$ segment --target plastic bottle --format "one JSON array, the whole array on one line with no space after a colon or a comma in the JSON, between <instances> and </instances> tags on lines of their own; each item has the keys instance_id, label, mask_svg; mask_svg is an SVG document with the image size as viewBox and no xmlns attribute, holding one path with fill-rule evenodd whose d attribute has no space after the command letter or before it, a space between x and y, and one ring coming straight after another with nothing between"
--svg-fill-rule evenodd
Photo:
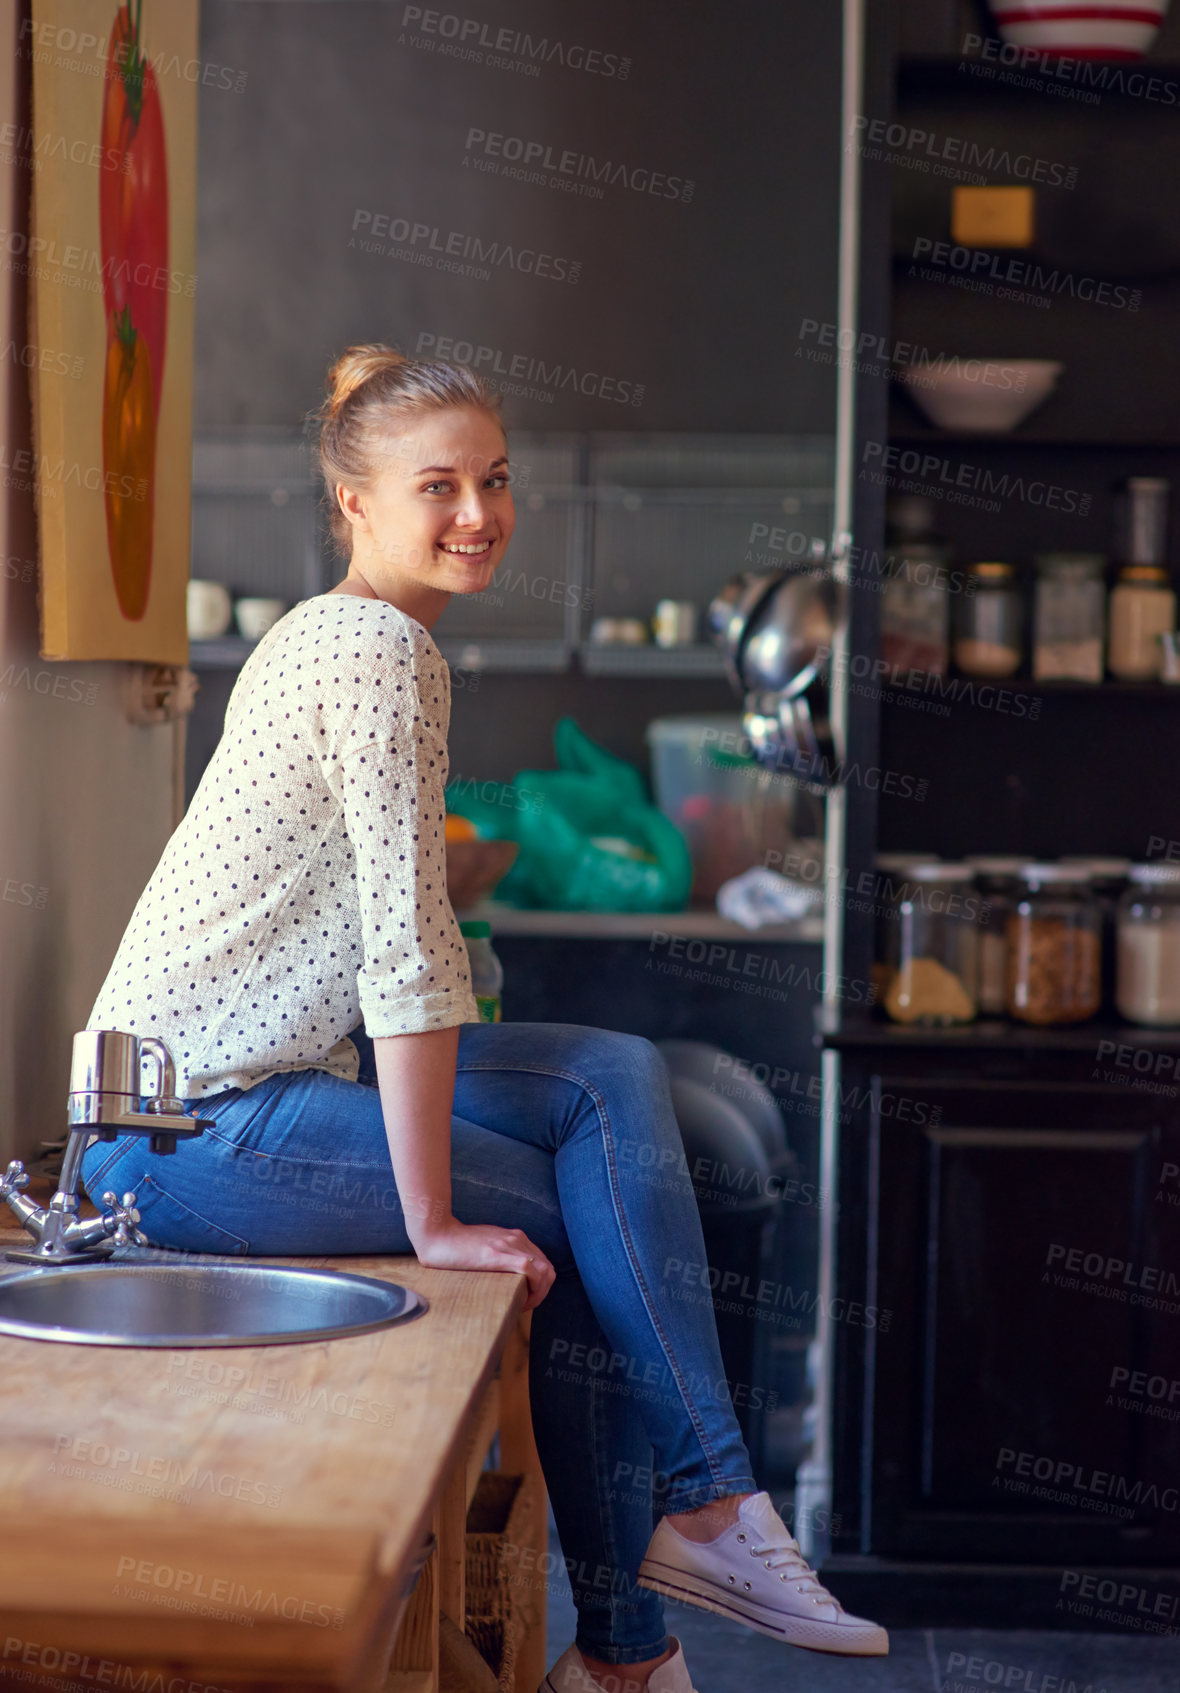
<instances>
[{"instance_id":1,"label":"plastic bottle","mask_svg":"<svg viewBox=\"0 0 1180 1693\"><path fill-rule=\"evenodd\" d=\"M467 946L472 980L472 989L476 999L480 1022L499 1022L502 1018L503 969L491 943L491 926L489 922L473 920L460 923L460 927Z\"/></svg>"}]
</instances>

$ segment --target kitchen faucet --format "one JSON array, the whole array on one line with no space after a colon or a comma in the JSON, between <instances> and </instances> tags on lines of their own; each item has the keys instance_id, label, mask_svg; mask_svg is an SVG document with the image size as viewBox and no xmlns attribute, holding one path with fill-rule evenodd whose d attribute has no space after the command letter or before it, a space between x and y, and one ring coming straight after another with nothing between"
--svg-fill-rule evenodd
<instances>
[{"instance_id":1,"label":"kitchen faucet","mask_svg":"<svg viewBox=\"0 0 1180 1693\"><path fill-rule=\"evenodd\" d=\"M76 1033L73 1041L66 1148L58 1188L46 1209L21 1196L30 1179L21 1160L13 1160L0 1180L0 1195L38 1243L36 1248L6 1252L10 1260L45 1264L105 1258L118 1246L150 1244L137 1226L136 1193L125 1193L120 1202L113 1191L103 1192L104 1214L84 1223L78 1216L82 1158L93 1136L109 1143L121 1132L147 1135L152 1153L174 1154L179 1140L193 1139L213 1123L185 1112L183 1101L174 1097L175 1075L173 1060L163 1040L116 1031L87 1029ZM145 1058L156 1062L156 1086L152 1096L140 1097L140 1065Z\"/></svg>"}]
</instances>

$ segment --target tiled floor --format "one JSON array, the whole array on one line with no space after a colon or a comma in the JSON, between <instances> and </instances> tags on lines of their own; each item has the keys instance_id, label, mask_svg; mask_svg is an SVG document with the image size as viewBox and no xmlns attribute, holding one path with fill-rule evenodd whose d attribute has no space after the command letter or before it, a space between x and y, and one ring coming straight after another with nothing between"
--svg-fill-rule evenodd
<instances>
[{"instance_id":1,"label":"tiled floor","mask_svg":"<svg viewBox=\"0 0 1180 1693\"><path fill-rule=\"evenodd\" d=\"M862 1661L793 1649L718 1617L671 1603L667 1605L668 1630L680 1638L697 1693L901 1693L987 1693L987 1689L1007 1689L1011 1693L1180 1693L1180 1643L1175 1639L1075 1633L966 1630L894 1630L889 1657ZM549 1601L549 1662L553 1662L574 1638L574 1612L568 1589L551 1593Z\"/></svg>"}]
</instances>

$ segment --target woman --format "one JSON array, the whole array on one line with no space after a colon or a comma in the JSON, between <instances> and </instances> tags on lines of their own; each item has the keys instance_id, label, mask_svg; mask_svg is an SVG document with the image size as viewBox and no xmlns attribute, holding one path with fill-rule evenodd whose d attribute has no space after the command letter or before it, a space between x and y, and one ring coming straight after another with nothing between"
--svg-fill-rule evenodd
<instances>
[{"instance_id":1,"label":"woman","mask_svg":"<svg viewBox=\"0 0 1180 1693\"><path fill-rule=\"evenodd\" d=\"M728 1615L793 1644L866 1656L888 1650L883 1629L846 1614L816 1581L765 1493L758 1493L730 1403L708 1295L685 1302L664 1263L706 1262L692 1185L650 1181L682 1161L666 1074L653 1046L633 1036L565 1025L479 1024L463 941L446 896L444 794L450 677L428 632L453 595L487 590L513 533L514 513L498 399L469 371L371 345L350 348L332 367L320 420L319 456L347 576L330 591L298 603L249 655L228 702L223 737L132 916L88 1025L161 1036L176 1062L176 1091L216 1125L165 1161L134 1136L90 1146L83 1169L88 1193L133 1188L151 1242L187 1250L258 1254L413 1253L429 1267L523 1273L533 1316L530 1389L536 1437L579 1615L577 1641L548 1673L545 1692L692 1693L682 1650L664 1631L661 1592ZM626 1478L666 1474L672 1507L653 1535L651 1498Z\"/></svg>"}]
</instances>

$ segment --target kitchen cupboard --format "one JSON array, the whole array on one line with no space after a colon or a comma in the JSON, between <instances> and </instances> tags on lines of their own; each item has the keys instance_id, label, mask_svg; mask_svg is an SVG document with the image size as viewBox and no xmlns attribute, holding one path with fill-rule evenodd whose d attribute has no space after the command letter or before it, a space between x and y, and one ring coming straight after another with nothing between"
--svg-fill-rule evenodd
<instances>
[{"instance_id":1,"label":"kitchen cupboard","mask_svg":"<svg viewBox=\"0 0 1180 1693\"><path fill-rule=\"evenodd\" d=\"M1094 1022L1044 1030L991 1023L927 1031L830 1005L825 1036L828 1091L848 1103L836 1145L840 1204L828 1244L840 1296L878 1314L867 1334L846 1318L829 1322L832 1542L821 1573L849 1607L892 1624L1163 1631L1180 1617L1180 1035L1123 1026L1109 1007ZM885 552L885 499L907 491L901 452L927 460L926 493L961 566L977 559L1013 559L1027 583L1033 553L1062 547L1112 553L1112 484L1133 473L1180 478L1174 384L1158 349L1180 307L1175 272L1158 260L1169 239L1161 196L1144 161L1163 135L1164 113L1108 95L1090 109L971 75L957 43L941 57L897 57L896 8L869 4L864 111L967 140L1002 129L1008 147L1080 162L1077 199L1037 197L1043 239L1139 293L1141 312L1106 313L1055 299L1047 311L916 279L904 255L918 237L948 237L951 188L885 157L865 160L861 204L860 333L953 355L1058 357L1066 366L1057 395L1011 435L966 437L930 427L877 369L857 372L854 584L849 595L849 652L870 667L881 649L871 563ZM1180 835L1180 804L1171 775L1180 759L1180 690L1149 684L1035 683L1026 662L1011 681L1008 708L957 689L937 698L904 688L843 685L850 761L911 776L909 796L885 782L848 785L841 875L872 895L843 905L836 943L846 976L867 978L874 957L874 905L889 900L872 868L877 851L926 850L943 856L1105 854L1143 860ZM1104 242L1091 214L1100 200L1140 232L1135 242ZM1180 88L1180 37L1170 22L1151 68ZM961 497L986 476L1010 479L996 499ZM1027 496L1033 486L1074 492L1050 504ZM868 474L890 447L895 474Z\"/></svg>"}]
</instances>

